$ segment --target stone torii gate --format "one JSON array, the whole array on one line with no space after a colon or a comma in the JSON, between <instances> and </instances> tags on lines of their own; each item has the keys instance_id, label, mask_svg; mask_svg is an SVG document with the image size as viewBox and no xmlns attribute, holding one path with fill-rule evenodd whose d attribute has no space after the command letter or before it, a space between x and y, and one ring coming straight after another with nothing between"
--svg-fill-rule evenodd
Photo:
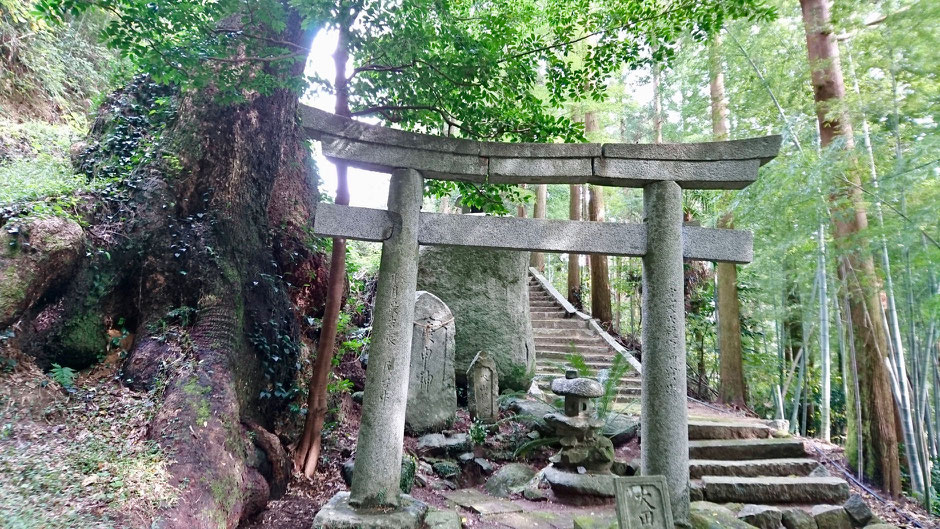
<instances>
[{"instance_id":1,"label":"stone torii gate","mask_svg":"<svg viewBox=\"0 0 940 529\"><path fill-rule=\"evenodd\" d=\"M399 486L419 245L445 245L529 251L630 256L643 258L642 474L665 476L676 523L687 525L689 500L683 259L748 263L752 257L752 237L750 232L683 226L681 189L741 189L757 179L758 167L775 157L780 147L780 136L721 142L685 144L522 144L482 142L411 133L358 122L304 106L302 120L309 137L321 141L324 156L359 168L391 173L388 211L319 203L313 231L318 235L383 242L375 306L373 332L351 491L338 494L331 503L342 504L345 522L318 519L317 527L341 526L353 517L391 510L406 515ZM420 213L425 178L479 183L530 184L536 183L581 184L644 188L644 223L609 223Z\"/></svg>"}]
</instances>

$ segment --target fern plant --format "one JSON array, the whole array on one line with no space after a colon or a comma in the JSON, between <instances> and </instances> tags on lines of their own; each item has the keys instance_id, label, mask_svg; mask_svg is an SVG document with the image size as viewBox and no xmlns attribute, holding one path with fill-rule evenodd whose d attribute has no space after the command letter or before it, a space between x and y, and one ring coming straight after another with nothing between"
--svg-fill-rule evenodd
<instances>
[{"instance_id":1,"label":"fern plant","mask_svg":"<svg viewBox=\"0 0 940 529\"><path fill-rule=\"evenodd\" d=\"M74 387L74 383L77 373L73 368L62 366L56 363L57 364L52 364L52 368L50 372L50 377L66 389L70 389Z\"/></svg>"}]
</instances>

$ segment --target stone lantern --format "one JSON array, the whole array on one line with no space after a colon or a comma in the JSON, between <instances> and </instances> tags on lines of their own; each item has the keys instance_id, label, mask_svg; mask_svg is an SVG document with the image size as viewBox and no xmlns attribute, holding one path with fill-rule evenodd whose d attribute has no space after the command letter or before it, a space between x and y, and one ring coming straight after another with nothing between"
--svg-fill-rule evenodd
<instances>
[{"instance_id":1,"label":"stone lantern","mask_svg":"<svg viewBox=\"0 0 940 529\"><path fill-rule=\"evenodd\" d=\"M614 497L613 478L610 469L614 459L614 447L610 440L599 433L605 422L594 415L594 399L603 396L603 387L594 379L579 376L575 370L566 370L566 377L553 380L551 388L554 393L564 398L564 413L555 412L545 415L545 422L553 428L561 446L560 452L551 458L554 466L546 470L545 477L560 498L576 499L590 496L609 498Z\"/></svg>"}]
</instances>

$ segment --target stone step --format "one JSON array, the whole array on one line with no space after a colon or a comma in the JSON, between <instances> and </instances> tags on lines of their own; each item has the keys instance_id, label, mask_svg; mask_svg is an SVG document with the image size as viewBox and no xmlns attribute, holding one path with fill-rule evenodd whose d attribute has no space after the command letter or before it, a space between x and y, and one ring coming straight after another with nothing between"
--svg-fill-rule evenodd
<instances>
[{"instance_id":1,"label":"stone step","mask_svg":"<svg viewBox=\"0 0 940 529\"><path fill-rule=\"evenodd\" d=\"M703 421L689 420L689 440L720 440L766 438L771 438L773 431L771 428L763 424L754 422L733 422Z\"/></svg>"},{"instance_id":2,"label":"stone step","mask_svg":"<svg viewBox=\"0 0 940 529\"><path fill-rule=\"evenodd\" d=\"M560 310L554 311L531 311L530 313L532 320L557 319L563 319L566 315L565 311Z\"/></svg>"},{"instance_id":3,"label":"stone step","mask_svg":"<svg viewBox=\"0 0 940 529\"><path fill-rule=\"evenodd\" d=\"M635 397L641 395L641 389L639 386L627 385L618 385L615 395L618 397ZM549 383L540 383L539 387L544 393L551 394L550 385ZM551 377L547 377L546 380L550 380L558 376L553 376Z\"/></svg>"},{"instance_id":4,"label":"stone step","mask_svg":"<svg viewBox=\"0 0 940 529\"><path fill-rule=\"evenodd\" d=\"M536 318L533 314L531 322L534 330L537 328L568 329L587 329L587 325L583 320L568 318Z\"/></svg>"},{"instance_id":5,"label":"stone step","mask_svg":"<svg viewBox=\"0 0 940 529\"><path fill-rule=\"evenodd\" d=\"M607 347L607 343L601 338L596 336L584 337L574 337L552 336L547 337L534 335L534 339L537 349L540 349L539 345L566 345L570 344L592 346L602 346Z\"/></svg>"},{"instance_id":6,"label":"stone step","mask_svg":"<svg viewBox=\"0 0 940 529\"><path fill-rule=\"evenodd\" d=\"M562 307L552 299L530 299L530 308L547 306L560 309Z\"/></svg>"},{"instance_id":7,"label":"stone step","mask_svg":"<svg viewBox=\"0 0 940 529\"><path fill-rule=\"evenodd\" d=\"M850 491L848 483L844 479L833 477L747 477L703 476L702 481L705 499L710 502L721 503L776 504L829 504L840 505L848 499Z\"/></svg>"},{"instance_id":8,"label":"stone step","mask_svg":"<svg viewBox=\"0 0 940 529\"><path fill-rule=\"evenodd\" d=\"M795 458L805 457L806 453L802 441L795 439L755 439L743 440L736 439L732 440L697 440L689 442L689 459L745 460Z\"/></svg>"},{"instance_id":9,"label":"stone step","mask_svg":"<svg viewBox=\"0 0 940 529\"><path fill-rule=\"evenodd\" d=\"M552 328L533 328L533 335L535 338L556 339L597 339L598 337L595 332L582 325L580 328L574 329Z\"/></svg>"},{"instance_id":10,"label":"stone step","mask_svg":"<svg viewBox=\"0 0 940 529\"><path fill-rule=\"evenodd\" d=\"M821 465L816 460L807 458L787 458L783 459L769 459L736 461L692 459L689 462L690 479L698 479L704 476L749 477L766 477L807 476Z\"/></svg>"},{"instance_id":11,"label":"stone step","mask_svg":"<svg viewBox=\"0 0 940 529\"><path fill-rule=\"evenodd\" d=\"M555 370L547 369L541 370L537 367L535 374L539 379L540 386L549 387L551 382L554 378L560 378L564 374L559 370ZM623 377L619 379L618 386L621 387L626 387L637 388L641 387L641 380L635 377Z\"/></svg>"},{"instance_id":12,"label":"stone step","mask_svg":"<svg viewBox=\"0 0 940 529\"><path fill-rule=\"evenodd\" d=\"M566 343L555 343L555 344L540 346L536 345L536 357L542 353L559 353L563 355L575 354L588 355L593 355L603 360L606 359L607 363L612 362L614 353L608 346L585 345L581 345Z\"/></svg>"}]
</instances>

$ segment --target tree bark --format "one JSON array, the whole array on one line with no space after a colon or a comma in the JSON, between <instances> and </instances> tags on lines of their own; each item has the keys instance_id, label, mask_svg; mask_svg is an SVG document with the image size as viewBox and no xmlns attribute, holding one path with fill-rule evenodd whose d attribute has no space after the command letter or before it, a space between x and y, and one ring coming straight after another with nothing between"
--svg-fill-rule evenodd
<instances>
[{"instance_id":1,"label":"tree bark","mask_svg":"<svg viewBox=\"0 0 940 529\"><path fill-rule=\"evenodd\" d=\"M532 217L536 219L542 219L546 218L547 184L538 184L536 187L536 200L534 205ZM545 255L541 252L532 252L530 258L530 264L537 269L540 273L544 273L545 265Z\"/></svg>"},{"instance_id":2,"label":"tree bark","mask_svg":"<svg viewBox=\"0 0 940 529\"><path fill-rule=\"evenodd\" d=\"M321 316L325 272L322 255L308 245L308 231L317 198L315 171L298 118L298 93L285 88L273 88L268 94L246 93L239 103L218 103L213 86L181 96L142 76L102 103L85 149L77 158L78 169L87 174L106 172L121 176L107 191L91 196L86 233L100 251L87 254L64 284L46 294L19 319L31 322L17 338L25 353L80 368L84 351L104 350L108 339L106 322L121 319L136 338L122 367L120 381L135 389L160 388L161 402L149 424L148 435L170 458L170 484L182 491L181 501L157 511L154 522L164 528L233 527L286 489L290 465L275 436L265 434L293 397L305 320ZM312 38L297 15L290 15L285 29L272 37L301 46ZM118 160L123 142L133 142L142 162L128 171ZM297 60L288 72L271 69L273 75L301 76L305 61ZM275 468L270 473L254 454L261 449Z\"/></svg>"},{"instance_id":3,"label":"tree bark","mask_svg":"<svg viewBox=\"0 0 940 529\"><path fill-rule=\"evenodd\" d=\"M608 256L591 254L590 259L591 265L590 269L591 287L591 314L607 328L611 328L613 317L611 303L611 294L609 278ZM590 220L596 222L604 222L604 190L601 186L590 185Z\"/></svg>"},{"instance_id":4,"label":"tree bark","mask_svg":"<svg viewBox=\"0 0 940 529\"><path fill-rule=\"evenodd\" d=\"M888 352L887 333L880 317L880 285L867 241L858 235L867 229L868 221L861 190L861 183L858 170L851 169L845 173L846 182L831 196L833 233L837 246L843 251L838 273L846 284L858 360L859 399L862 404L862 424L852 424L850 429L861 429L867 453L872 455L867 461L865 472L872 481L882 486L889 495L895 496L901 493L899 455L897 442L896 417L885 360ZM832 33L828 0L801 0L801 5L818 120L821 146L828 147L839 137L848 151L854 149L851 124L842 107L845 89L837 45Z\"/></svg>"},{"instance_id":5,"label":"tree bark","mask_svg":"<svg viewBox=\"0 0 940 529\"><path fill-rule=\"evenodd\" d=\"M581 281L580 258L580 254L569 254L568 263L567 288L567 299L576 307L581 307ZM569 212L569 218L573 221L581 221L581 202L582 186L578 184L574 185L570 185Z\"/></svg>"},{"instance_id":6,"label":"tree bark","mask_svg":"<svg viewBox=\"0 0 940 529\"><path fill-rule=\"evenodd\" d=\"M719 400L723 403L742 407L746 406L746 387L743 370L740 318L740 308L736 281L737 273L736 264L720 262L716 264L717 284L717 306L719 349ZM709 47L710 95L713 136L716 141L726 141L729 137L729 121L720 51L720 36L715 36ZM733 226L732 213L728 212L720 218L718 228L729 228Z\"/></svg>"}]
</instances>

